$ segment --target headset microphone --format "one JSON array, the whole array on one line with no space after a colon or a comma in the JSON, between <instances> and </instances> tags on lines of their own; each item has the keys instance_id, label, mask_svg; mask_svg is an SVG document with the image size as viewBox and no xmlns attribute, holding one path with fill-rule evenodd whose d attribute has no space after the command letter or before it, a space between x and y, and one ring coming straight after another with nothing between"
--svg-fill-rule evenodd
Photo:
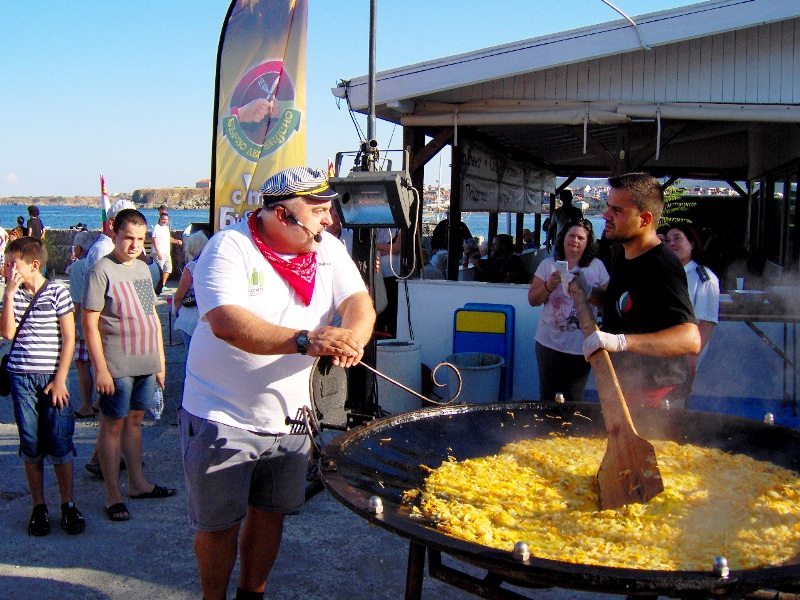
<instances>
[{"instance_id":1,"label":"headset microphone","mask_svg":"<svg viewBox=\"0 0 800 600\"><path fill-rule=\"evenodd\" d=\"M316 233L312 230L308 228L302 223L292 214L283 206L284 210L285 218L290 222L294 224L299 226L304 229L312 235L315 242L320 244L322 241L322 236L320 233Z\"/></svg>"}]
</instances>

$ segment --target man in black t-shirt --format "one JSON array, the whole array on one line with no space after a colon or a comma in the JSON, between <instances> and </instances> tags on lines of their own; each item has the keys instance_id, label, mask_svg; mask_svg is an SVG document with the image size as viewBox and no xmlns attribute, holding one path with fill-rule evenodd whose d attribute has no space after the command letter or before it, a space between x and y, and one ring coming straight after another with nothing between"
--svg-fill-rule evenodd
<instances>
[{"instance_id":1,"label":"man in black t-shirt","mask_svg":"<svg viewBox=\"0 0 800 600\"><path fill-rule=\"evenodd\" d=\"M611 188L603 217L606 222L604 232L609 241L619 242L624 250L614 262L607 290L592 289L590 300L603 308L603 331L594 333L584 341L583 351L586 358L602 347L611 353L616 373L627 401L634 405L657 407L673 388L684 381L688 375L687 354L700 352L700 337L690 299L684 270L677 258L662 244L656 233L656 226L663 210L663 192L657 180L643 172L609 178Z\"/></svg>"},{"instance_id":2,"label":"man in black t-shirt","mask_svg":"<svg viewBox=\"0 0 800 600\"><path fill-rule=\"evenodd\" d=\"M562 203L561 207L555 210L546 232L545 246L547 251L550 252L565 225L571 221L583 218L583 214L582 210L573 204L573 193L569 188L561 190L559 194L560 199Z\"/></svg>"},{"instance_id":3,"label":"man in black t-shirt","mask_svg":"<svg viewBox=\"0 0 800 600\"><path fill-rule=\"evenodd\" d=\"M29 218L26 224L27 230L27 235L40 240L43 238L44 226L39 216L39 209L34 205L30 205L27 209L29 214Z\"/></svg>"}]
</instances>

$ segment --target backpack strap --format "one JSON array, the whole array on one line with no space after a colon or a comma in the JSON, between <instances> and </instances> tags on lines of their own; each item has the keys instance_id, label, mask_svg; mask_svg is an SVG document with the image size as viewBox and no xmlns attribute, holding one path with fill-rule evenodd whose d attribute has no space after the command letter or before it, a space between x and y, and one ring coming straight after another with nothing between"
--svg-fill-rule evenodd
<instances>
[{"instance_id":1,"label":"backpack strap","mask_svg":"<svg viewBox=\"0 0 800 600\"><path fill-rule=\"evenodd\" d=\"M22 329L24 323L36 302L40 296L50 284L51 280L47 279L37 292L35 293L21 319L11 343L8 354L10 356L13 350L17 337Z\"/></svg>"}]
</instances>

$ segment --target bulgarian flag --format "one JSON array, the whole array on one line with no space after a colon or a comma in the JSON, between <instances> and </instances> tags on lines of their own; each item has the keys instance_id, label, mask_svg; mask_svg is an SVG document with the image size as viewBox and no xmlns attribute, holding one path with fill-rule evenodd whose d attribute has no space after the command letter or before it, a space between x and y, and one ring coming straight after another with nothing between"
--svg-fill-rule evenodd
<instances>
[{"instance_id":1,"label":"bulgarian flag","mask_svg":"<svg viewBox=\"0 0 800 600\"><path fill-rule=\"evenodd\" d=\"M108 212L110 208L110 203L105 183L104 178L102 174L100 174L101 194L100 198L103 232L106 228L106 224L108 217Z\"/></svg>"}]
</instances>

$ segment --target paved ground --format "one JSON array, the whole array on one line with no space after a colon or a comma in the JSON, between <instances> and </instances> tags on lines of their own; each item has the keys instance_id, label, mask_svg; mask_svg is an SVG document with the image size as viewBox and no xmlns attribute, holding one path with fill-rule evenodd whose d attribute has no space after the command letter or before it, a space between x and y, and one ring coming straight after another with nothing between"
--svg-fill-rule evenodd
<instances>
[{"instance_id":1,"label":"paved ground","mask_svg":"<svg viewBox=\"0 0 800 600\"><path fill-rule=\"evenodd\" d=\"M0 527L0 597L7 599L39 598L78 599L130 599L153 598L176 599L201 598L192 548L193 531L187 524L184 489L175 416L180 400L185 351L177 336L172 336L175 344L167 347L167 372L166 408L161 421L146 420L144 430L144 468L151 481L179 489L175 497L164 500L128 500L132 520L122 523L110 523L103 514L104 490L102 482L84 470L96 437L97 421L77 421L75 440L79 456L75 460L75 500L87 519L87 530L83 535L69 536L55 523L51 535L34 539L25 533L32 505L17 452L18 440L10 398L0 398ZM408 541L369 525L323 491L308 502L302 514L287 519L283 545L267 587L267 598L304 599L403 598ZM427 599L455 599L475 597L426 577L422 596ZM594 595L555 590L525 592L541 600L585 599ZM52 517L58 515L59 498L51 467L46 467L46 494ZM70 380L74 406L79 405L74 368ZM160 310L166 327L166 304ZM235 582L229 590L231 598L235 590Z\"/></svg>"}]
</instances>

